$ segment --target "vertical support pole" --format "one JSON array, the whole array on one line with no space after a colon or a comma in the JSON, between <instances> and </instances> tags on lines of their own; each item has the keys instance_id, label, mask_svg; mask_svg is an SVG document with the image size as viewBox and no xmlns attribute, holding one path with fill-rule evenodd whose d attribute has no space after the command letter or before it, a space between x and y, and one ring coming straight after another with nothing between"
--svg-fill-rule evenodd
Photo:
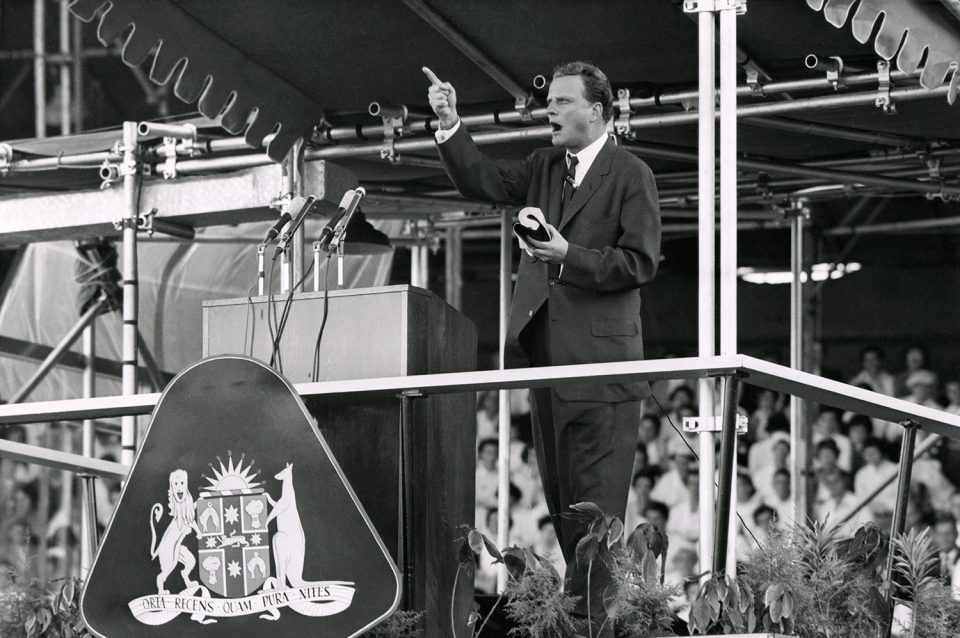
<instances>
[{"instance_id":1,"label":"vertical support pole","mask_svg":"<svg viewBox=\"0 0 960 638\"><path fill-rule=\"evenodd\" d=\"M80 473L82 494L83 520L83 527L81 534L84 540L81 549L86 565L81 575L84 579L92 564L98 546L97 521L96 517L95 476Z\"/></svg>"},{"instance_id":2,"label":"vertical support pole","mask_svg":"<svg viewBox=\"0 0 960 638\"><path fill-rule=\"evenodd\" d=\"M77 19L71 20L72 40L71 44L72 50L72 65L71 69L72 79L72 95L73 113L72 122L74 131L83 131L85 114L84 105L84 64L83 53L82 22Z\"/></svg>"},{"instance_id":3,"label":"vertical support pole","mask_svg":"<svg viewBox=\"0 0 960 638\"><path fill-rule=\"evenodd\" d=\"M459 311L462 307L462 246L463 240L462 229L456 225L446 230L445 255L446 302Z\"/></svg>"},{"instance_id":4,"label":"vertical support pole","mask_svg":"<svg viewBox=\"0 0 960 638\"><path fill-rule=\"evenodd\" d=\"M508 541L510 466L510 417L509 390L501 389L498 393L499 400L498 419L499 456L498 461L498 526L496 542L499 548L507 547ZM505 343L507 331L507 323L511 293L512 257L511 237L513 216L511 211L503 211L501 216L500 237L500 245L499 332L499 366L501 370L505 369ZM497 592L502 593L507 587L507 574L505 565L500 564L497 571Z\"/></svg>"},{"instance_id":5,"label":"vertical support pole","mask_svg":"<svg viewBox=\"0 0 960 638\"><path fill-rule=\"evenodd\" d=\"M45 0L33 0L33 43L34 65L34 97L35 135L39 138L46 138L46 91L45 10Z\"/></svg>"},{"instance_id":6,"label":"vertical support pole","mask_svg":"<svg viewBox=\"0 0 960 638\"><path fill-rule=\"evenodd\" d=\"M419 244L415 234L414 233L413 243L410 247L410 286L420 287L420 278L419 274L420 270L420 265Z\"/></svg>"},{"instance_id":7,"label":"vertical support pole","mask_svg":"<svg viewBox=\"0 0 960 638\"><path fill-rule=\"evenodd\" d=\"M80 549L81 553L80 570L80 577L85 580L94 558L96 545L96 513L93 501L93 487L88 491L86 487L88 481L93 482L94 477L81 475L81 536ZM95 322L87 326L83 333L82 345L84 360L84 367L82 383L82 396L86 399L96 396L96 375L95 371L96 351L96 326ZM93 419L86 419L82 421L81 434L81 454L89 459L95 457L95 427Z\"/></svg>"},{"instance_id":8,"label":"vertical support pole","mask_svg":"<svg viewBox=\"0 0 960 638\"><path fill-rule=\"evenodd\" d=\"M420 270L421 287L425 289L429 289L429 255L430 251L429 244L429 238L425 236L424 242L420 247L420 252L419 256L420 262L419 270Z\"/></svg>"},{"instance_id":9,"label":"vertical support pole","mask_svg":"<svg viewBox=\"0 0 960 638\"><path fill-rule=\"evenodd\" d=\"M405 393L400 395L401 405L401 460L400 464L401 478L401 488L400 493L402 501L401 514L401 534L398 546L398 557L403 580L403 600L407 609L414 597L412 561L413 562L411 537L412 521L413 488L412 465L412 434L413 416L412 395Z\"/></svg>"},{"instance_id":10,"label":"vertical support pole","mask_svg":"<svg viewBox=\"0 0 960 638\"><path fill-rule=\"evenodd\" d=\"M735 411L733 422L725 421L723 427L732 427L734 431L733 442L732 462L733 466L730 482L731 486L729 497L729 512L727 525L728 529L727 534L728 549L726 555L725 572L731 579L736 577L737 556L736 551L737 538L739 527L739 519L737 509L738 449L738 436L736 432L736 421L737 415Z\"/></svg>"},{"instance_id":11,"label":"vertical support pole","mask_svg":"<svg viewBox=\"0 0 960 638\"><path fill-rule=\"evenodd\" d=\"M138 320L138 288L137 229L139 212L137 205L140 175L138 169L137 122L123 122L123 158L122 167L124 196L126 205L122 222L122 282L123 286L122 329L122 395L137 394L137 375L138 361L137 342ZM137 442L137 422L135 416L122 416L121 421L121 463L130 466L134 460Z\"/></svg>"},{"instance_id":12,"label":"vertical support pole","mask_svg":"<svg viewBox=\"0 0 960 638\"><path fill-rule=\"evenodd\" d=\"M701 12L698 17L699 27L699 149L698 214L699 220L698 353L700 357L715 356L715 276L716 272L715 215L716 126L715 121L715 18L712 12ZM702 432L698 435L700 463L699 484L700 506L699 572L709 572L709 561L713 554L714 507L715 437L714 432ZM715 414L714 390L716 380L709 378L699 379L699 415L701 419L713 418Z\"/></svg>"},{"instance_id":13,"label":"vertical support pole","mask_svg":"<svg viewBox=\"0 0 960 638\"><path fill-rule=\"evenodd\" d=\"M67 524L58 531L56 542L64 550L64 563L60 573L65 576L72 576L74 561L74 549L71 545L71 533L73 526L73 505L74 483L74 472L70 470L60 470L60 501L57 509L65 515ZM72 424L60 423L58 428L61 436L61 448L63 452L70 453L74 452Z\"/></svg>"},{"instance_id":14,"label":"vertical support pole","mask_svg":"<svg viewBox=\"0 0 960 638\"><path fill-rule=\"evenodd\" d=\"M794 210L791 219L791 270L790 365L793 369L803 370L804 332L804 311L803 268L804 248L803 244L804 226L804 217ZM803 431L806 426L806 413L804 400L792 394L790 398L791 444L791 492L794 504L794 521L802 524L806 521L810 512L807 473L807 460L808 452Z\"/></svg>"},{"instance_id":15,"label":"vertical support pole","mask_svg":"<svg viewBox=\"0 0 960 638\"><path fill-rule=\"evenodd\" d=\"M911 478L918 427L917 422L905 421L901 423L904 431L901 443L896 500L890 532L891 539L903 534L905 528ZM892 610L892 583L894 556L892 549L888 553L886 568L886 582L891 584L886 594ZM887 628L887 637L892 633L893 616L891 613L890 624Z\"/></svg>"},{"instance_id":16,"label":"vertical support pole","mask_svg":"<svg viewBox=\"0 0 960 638\"><path fill-rule=\"evenodd\" d=\"M60 95L60 105L61 135L69 135L72 131L72 115L71 111L72 89L71 64L70 60L71 50L71 24L68 3L62 1L59 5L59 37L60 51L62 58L59 69Z\"/></svg>"},{"instance_id":17,"label":"vertical support pole","mask_svg":"<svg viewBox=\"0 0 960 638\"><path fill-rule=\"evenodd\" d=\"M739 388L739 379L735 374L724 378L723 420L721 434L721 448L720 469L718 481L717 515L713 559L713 573L724 572L727 562L729 535L732 497L735 493L733 483L736 461L735 455L736 437L737 399ZM731 578L736 574L728 574Z\"/></svg>"},{"instance_id":18,"label":"vertical support pole","mask_svg":"<svg viewBox=\"0 0 960 638\"><path fill-rule=\"evenodd\" d=\"M720 11L720 198L720 241L721 245L720 268L720 349L722 355L731 355L737 352L737 198L737 8L728 8ZM730 454L734 450L736 431L736 414L737 393L730 394L728 389L724 408L723 439L730 435ZM719 508L728 508L729 490L733 490L733 486L726 483L734 479L736 458L732 457L729 462L734 464L725 472L721 471ZM716 561L717 551L723 549L734 554L730 561L735 561L736 544L723 537L724 544L720 544L719 528L728 524L727 517L721 517L718 510L717 527L718 531L715 549L715 569L724 565ZM733 381L730 386L737 388L739 384Z\"/></svg>"},{"instance_id":19,"label":"vertical support pole","mask_svg":"<svg viewBox=\"0 0 960 638\"><path fill-rule=\"evenodd\" d=\"M303 139L301 138L294 143L284 161L283 167L284 183L284 193L290 195L291 199L302 196L304 192L303 185ZM304 264L305 224L301 226L292 236L289 248L289 286L284 290L287 291L301 280L304 270ZM290 214L295 216L298 211L291 210Z\"/></svg>"}]
</instances>

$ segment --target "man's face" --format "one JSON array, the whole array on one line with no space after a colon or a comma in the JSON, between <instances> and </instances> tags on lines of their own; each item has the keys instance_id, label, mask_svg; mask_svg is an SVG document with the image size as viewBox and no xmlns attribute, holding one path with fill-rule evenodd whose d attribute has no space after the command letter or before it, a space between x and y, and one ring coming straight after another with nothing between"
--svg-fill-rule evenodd
<instances>
[{"instance_id":1,"label":"man's face","mask_svg":"<svg viewBox=\"0 0 960 638\"><path fill-rule=\"evenodd\" d=\"M494 445L485 445L481 450L479 454L480 461L487 467L491 467L496 463L498 456L498 447Z\"/></svg>"},{"instance_id":2,"label":"man's face","mask_svg":"<svg viewBox=\"0 0 960 638\"><path fill-rule=\"evenodd\" d=\"M880 464L883 458L881 451L872 445L867 447L863 451L863 458L869 465L876 466Z\"/></svg>"},{"instance_id":3,"label":"man's face","mask_svg":"<svg viewBox=\"0 0 960 638\"><path fill-rule=\"evenodd\" d=\"M917 348L911 348L906 353L905 358L908 369L913 370L920 369L925 363L924 359L925 359L923 352Z\"/></svg>"},{"instance_id":4,"label":"man's face","mask_svg":"<svg viewBox=\"0 0 960 638\"><path fill-rule=\"evenodd\" d=\"M827 478L826 483L827 488L831 496L835 498L840 498L846 493L846 482L843 476L838 473L834 473Z\"/></svg>"},{"instance_id":5,"label":"man's face","mask_svg":"<svg viewBox=\"0 0 960 638\"><path fill-rule=\"evenodd\" d=\"M915 383L911 388L911 392L915 400L919 403L923 403L930 399L933 394L933 389L931 385L924 383Z\"/></svg>"},{"instance_id":6,"label":"man's face","mask_svg":"<svg viewBox=\"0 0 960 638\"><path fill-rule=\"evenodd\" d=\"M550 84L547 101L547 113L550 124L553 129L551 139L552 145L563 147L573 152L578 152L594 141L590 135L591 124L602 119L600 104L590 102L585 98L584 84L580 75L555 77Z\"/></svg>"},{"instance_id":7,"label":"man's face","mask_svg":"<svg viewBox=\"0 0 960 638\"><path fill-rule=\"evenodd\" d=\"M837 459L837 454L831 449L827 448L823 448L818 451L816 458L822 469L831 469L836 467Z\"/></svg>"},{"instance_id":8,"label":"man's face","mask_svg":"<svg viewBox=\"0 0 960 638\"><path fill-rule=\"evenodd\" d=\"M659 529L664 531L666 528L666 517L658 510L650 508L644 514L648 521Z\"/></svg>"},{"instance_id":9,"label":"man's face","mask_svg":"<svg viewBox=\"0 0 960 638\"><path fill-rule=\"evenodd\" d=\"M779 439L773 446L773 454L776 467L785 467L786 460L789 456L789 444Z\"/></svg>"}]
</instances>

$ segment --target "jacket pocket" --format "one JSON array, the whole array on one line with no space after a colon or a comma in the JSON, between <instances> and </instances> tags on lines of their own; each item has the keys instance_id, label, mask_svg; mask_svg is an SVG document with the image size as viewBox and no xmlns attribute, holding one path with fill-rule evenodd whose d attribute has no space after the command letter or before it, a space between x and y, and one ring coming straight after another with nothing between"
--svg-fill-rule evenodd
<instances>
[{"instance_id":1,"label":"jacket pocket","mask_svg":"<svg viewBox=\"0 0 960 638\"><path fill-rule=\"evenodd\" d=\"M623 319L607 319L601 320L592 320L591 331L593 336L603 337L606 336L636 336L638 333L638 328L635 320Z\"/></svg>"}]
</instances>

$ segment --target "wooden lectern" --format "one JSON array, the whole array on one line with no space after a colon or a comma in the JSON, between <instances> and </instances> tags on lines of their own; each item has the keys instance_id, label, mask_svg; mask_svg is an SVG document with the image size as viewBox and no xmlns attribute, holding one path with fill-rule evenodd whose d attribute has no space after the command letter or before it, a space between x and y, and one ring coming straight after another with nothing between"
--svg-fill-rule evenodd
<instances>
[{"instance_id":1,"label":"wooden lectern","mask_svg":"<svg viewBox=\"0 0 960 638\"><path fill-rule=\"evenodd\" d=\"M476 407L475 394L469 392L419 397L317 397L305 402L367 513L404 576L404 609L425 612L425 636L449 635L451 598L458 564L457 547L458 525L474 526ZM427 290L404 286L329 291L326 325L319 351L319 381L476 370L476 328L470 320ZM269 362L271 349L267 298L257 296L250 305L246 298L203 302L203 356L242 353ZM295 294L280 347L282 374L294 383L311 381L315 344L324 314L324 293ZM465 622L473 606L472 579L460 577L456 594L458 635L472 634ZM278 316L283 310L284 295L274 297Z\"/></svg>"}]
</instances>

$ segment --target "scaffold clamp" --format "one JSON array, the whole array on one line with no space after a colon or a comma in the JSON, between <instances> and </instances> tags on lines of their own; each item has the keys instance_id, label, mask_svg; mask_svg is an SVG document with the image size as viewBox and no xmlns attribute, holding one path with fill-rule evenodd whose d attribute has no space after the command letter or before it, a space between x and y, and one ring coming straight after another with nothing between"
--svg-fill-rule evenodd
<instances>
[{"instance_id":1,"label":"scaffold clamp","mask_svg":"<svg viewBox=\"0 0 960 638\"><path fill-rule=\"evenodd\" d=\"M896 106L892 99L890 90L892 85L890 63L885 60L879 60L877 64L879 86L878 87L878 94L875 101L876 106L883 109L884 114L893 115L897 113Z\"/></svg>"},{"instance_id":2,"label":"scaffold clamp","mask_svg":"<svg viewBox=\"0 0 960 638\"><path fill-rule=\"evenodd\" d=\"M759 97L765 97L764 89L759 76L759 71L753 67L746 68L746 83L750 88L753 95Z\"/></svg>"},{"instance_id":3,"label":"scaffold clamp","mask_svg":"<svg viewBox=\"0 0 960 638\"><path fill-rule=\"evenodd\" d=\"M632 113L632 108L630 104L630 99L631 95L629 89L623 88L617 90L617 106L619 112L614 125L616 135L629 139L633 137L632 128L630 121L630 117Z\"/></svg>"},{"instance_id":4,"label":"scaffold clamp","mask_svg":"<svg viewBox=\"0 0 960 638\"><path fill-rule=\"evenodd\" d=\"M723 420L721 416L709 416L707 417L684 417L682 425L684 432L690 433L713 432L720 432L722 429L722 422ZM748 430L748 420L745 415L737 414L736 430L738 435L745 435Z\"/></svg>"},{"instance_id":5,"label":"scaffold clamp","mask_svg":"<svg viewBox=\"0 0 960 638\"><path fill-rule=\"evenodd\" d=\"M697 13L706 12L715 13L727 10L736 10L737 15L742 15L746 13L747 9L747 4L746 0L684 0L683 5L683 11L686 13Z\"/></svg>"}]
</instances>

